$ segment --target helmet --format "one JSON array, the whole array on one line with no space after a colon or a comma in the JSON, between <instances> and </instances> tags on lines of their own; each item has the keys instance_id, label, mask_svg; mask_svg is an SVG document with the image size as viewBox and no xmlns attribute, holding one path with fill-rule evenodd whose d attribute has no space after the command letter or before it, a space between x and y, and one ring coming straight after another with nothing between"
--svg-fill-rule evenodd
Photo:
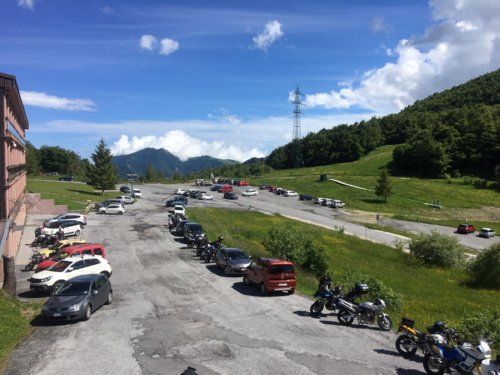
<instances>
[{"instance_id":1,"label":"helmet","mask_svg":"<svg viewBox=\"0 0 500 375\"><path fill-rule=\"evenodd\" d=\"M220 241L221 241L225 238L223 236L219 236L218 239Z\"/></svg>"}]
</instances>

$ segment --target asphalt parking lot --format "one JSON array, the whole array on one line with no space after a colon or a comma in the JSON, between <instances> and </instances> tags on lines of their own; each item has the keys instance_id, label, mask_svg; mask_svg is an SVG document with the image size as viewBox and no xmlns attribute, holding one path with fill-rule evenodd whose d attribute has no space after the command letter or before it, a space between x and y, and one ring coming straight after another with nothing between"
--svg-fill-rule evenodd
<instances>
[{"instance_id":1,"label":"asphalt parking lot","mask_svg":"<svg viewBox=\"0 0 500 375\"><path fill-rule=\"evenodd\" d=\"M398 355L394 347L395 333L379 331L376 327L357 326L347 327L338 325L336 318L326 314L314 319L309 314L310 299L299 295L284 295L260 296L257 289L243 285L241 277L227 277L213 265L204 264L181 242L168 232L165 201L174 191L173 186L150 185L141 187L144 197L132 206L128 206L124 216L90 214L82 237L92 242L104 244L113 269L114 303L97 310L87 322L48 325L38 319L33 322L34 330L15 350L6 368L6 374L180 374L189 366L195 367L200 375L217 374L386 374L415 375L424 373L420 360L408 361ZM189 205L222 205L248 209L251 204L242 198L237 202L224 202L216 194L216 201L193 202ZM42 298L27 292L29 273L18 273L18 294L24 299ZM25 227L26 243L37 222L31 217L32 229ZM24 260L18 258L19 268ZM393 317L395 324L400 317Z\"/></svg>"}]
</instances>

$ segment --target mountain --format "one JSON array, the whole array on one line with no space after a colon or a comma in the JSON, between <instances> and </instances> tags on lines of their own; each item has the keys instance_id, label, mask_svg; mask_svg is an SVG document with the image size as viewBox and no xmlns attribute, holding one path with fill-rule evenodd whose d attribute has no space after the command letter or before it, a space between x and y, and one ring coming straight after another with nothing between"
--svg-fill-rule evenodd
<instances>
[{"instance_id":1,"label":"mountain","mask_svg":"<svg viewBox=\"0 0 500 375\"><path fill-rule=\"evenodd\" d=\"M184 162L168 151L164 149L145 148L139 151L126 155L114 156L112 160L113 165L117 167L120 177L126 177L127 174L136 174L140 176L145 176L146 170L149 166L153 167L155 171L161 172L164 176L172 176L176 171L183 175L199 171L204 169L228 165L239 164L235 160L219 159L208 156L202 156L190 158Z\"/></svg>"}]
</instances>

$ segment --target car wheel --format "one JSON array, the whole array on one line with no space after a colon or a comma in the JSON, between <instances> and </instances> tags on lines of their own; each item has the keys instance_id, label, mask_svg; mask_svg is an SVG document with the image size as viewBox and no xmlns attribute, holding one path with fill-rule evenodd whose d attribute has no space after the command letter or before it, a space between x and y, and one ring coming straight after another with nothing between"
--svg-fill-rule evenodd
<instances>
[{"instance_id":1,"label":"car wheel","mask_svg":"<svg viewBox=\"0 0 500 375\"><path fill-rule=\"evenodd\" d=\"M224 272L226 276L230 276L231 272L229 267L225 267L224 270Z\"/></svg>"},{"instance_id":2,"label":"car wheel","mask_svg":"<svg viewBox=\"0 0 500 375\"><path fill-rule=\"evenodd\" d=\"M107 271L103 271L99 273L107 277L108 279L110 276L110 275Z\"/></svg>"},{"instance_id":3,"label":"car wheel","mask_svg":"<svg viewBox=\"0 0 500 375\"><path fill-rule=\"evenodd\" d=\"M243 276L243 283L248 286L249 284L250 286L250 283L248 278L245 274L245 276Z\"/></svg>"},{"instance_id":4,"label":"car wheel","mask_svg":"<svg viewBox=\"0 0 500 375\"><path fill-rule=\"evenodd\" d=\"M290 295L295 293L295 289L290 289L288 293L289 295L290 293Z\"/></svg>"},{"instance_id":5,"label":"car wheel","mask_svg":"<svg viewBox=\"0 0 500 375\"><path fill-rule=\"evenodd\" d=\"M267 289L264 283L261 283L260 286L260 291L261 295L266 295L267 293Z\"/></svg>"},{"instance_id":6,"label":"car wheel","mask_svg":"<svg viewBox=\"0 0 500 375\"><path fill-rule=\"evenodd\" d=\"M84 309L84 314L82 318L82 320L86 321L90 319L92 313L92 309L90 305L86 305Z\"/></svg>"},{"instance_id":7,"label":"car wheel","mask_svg":"<svg viewBox=\"0 0 500 375\"><path fill-rule=\"evenodd\" d=\"M124 213L122 211L118 211L118 215L122 215Z\"/></svg>"},{"instance_id":8,"label":"car wheel","mask_svg":"<svg viewBox=\"0 0 500 375\"><path fill-rule=\"evenodd\" d=\"M81 230L76 230L75 232L75 236L79 236L81 232L79 231Z\"/></svg>"},{"instance_id":9,"label":"car wheel","mask_svg":"<svg viewBox=\"0 0 500 375\"><path fill-rule=\"evenodd\" d=\"M105 303L106 305L110 305L113 301L113 294L112 290L109 290L108 298L107 299Z\"/></svg>"},{"instance_id":10,"label":"car wheel","mask_svg":"<svg viewBox=\"0 0 500 375\"><path fill-rule=\"evenodd\" d=\"M53 291L55 291L65 282L61 280L59 281L58 281L55 283L54 284L52 288Z\"/></svg>"}]
</instances>

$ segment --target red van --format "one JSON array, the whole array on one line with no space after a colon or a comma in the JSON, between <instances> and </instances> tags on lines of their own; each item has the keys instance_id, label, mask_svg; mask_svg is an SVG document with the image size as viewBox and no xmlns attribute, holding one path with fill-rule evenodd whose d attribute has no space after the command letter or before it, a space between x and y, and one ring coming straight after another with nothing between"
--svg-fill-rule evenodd
<instances>
[{"instance_id":1,"label":"red van","mask_svg":"<svg viewBox=\"0 0 500 375\"><path fill-rule=\"evenodd\" d=\"M59 261L65 258L70 257L88 255L105 257L105 253L104 246L100 244L93 244L85 243L87 244L82 244L71 246L65 248L61 251L54 257L41 262L37 266L36 272L44 270L48 268Z\"/></svg>"},{"instance_id":2,"label":"red van","mask_svg":"<svg viewBox=\"0 0 500 375\"><path fill-rule=\"evenodd\" d=\"M296 276L293 262L285 260L268 258L260 258L250 264L250 266L246 269L243 281L245 285L253 284L259 287L261 294L265 295L269 292L280 291L288 291L289 294L294 294L296 287Z\"/></svg>"}]
</instances>

